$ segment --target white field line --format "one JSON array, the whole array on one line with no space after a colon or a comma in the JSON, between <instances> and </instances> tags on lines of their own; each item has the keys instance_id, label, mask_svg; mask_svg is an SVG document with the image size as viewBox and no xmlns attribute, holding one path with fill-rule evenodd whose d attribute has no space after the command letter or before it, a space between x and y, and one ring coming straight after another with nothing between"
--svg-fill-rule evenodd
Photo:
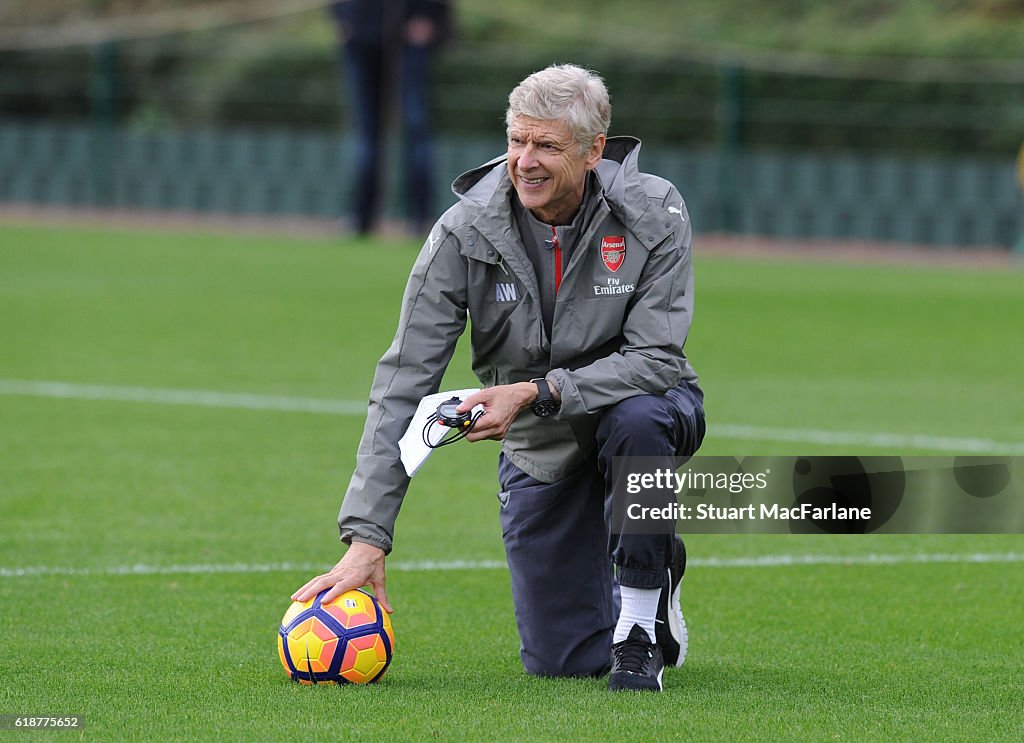
<instances>
[{"instance_id":1,"label":"white field line","mask_svg":"<svg viewBox=\"0 0 1024 743\"><path fill-rule=\"evenodd\" d=\"M836 555L812 554L784 554L730 558L693 558L688 560L688 567L716 569L725 568L764 568L806 566L868 566L949 563L975 564L1024 562L1024 553L1009 552L1005 553L935 553ZM172 565L165 566L142 564L88 568L50 566L0 567L0 578L14 578L48 576L88 577L99 576L243 574L290 572L315 573L325 571L330 567L323 564L282 562L262 564L247 564L243 563ZM433 572L495 570L507 568L505 562L500 560L461 560L441 561L428 560L424 561L396 561L388 565L389 571L410 572Z\"/></svg>"},{"instance_id":2,"label":"white field line","mask_svg":"<svg viewBox=\"0 0 1024 743\"><path fill-rule=\"evenodd\" d=\"M149 403L254 410L266 410L336 415L366 415L367 402L238 393L228 393L198 390L76 384L48 381L33 381L0 379L0 395L28 396L85 400L98 400Z\"/></svg>"},{"instance_id":3,"label":"white field line","mask_svg":"<svg viewBox=\"0 0 1024 743\"><path fill-rule=\"evenodd\" d=\"M711 424L708 431L716 437L729 439L782 441L813 444L834 444L848 446L862 446L897 449L932 450L964 454L998 454L1012 456L1024 456L1024 442L1002 442L988 439L972 438L940 437L920 434L903 434L880 432L871 433L812 429L793 429L725 424Z\"/></svg>"},{"instance_id":4,"label":"white field line","mask_svg":"<svg viewBox=\"0 0 1024 743\"><path fill-rule=\"evenodd\" d=\"M102 400L257 410L266 410L334 415L365 415L367 406L365 401L279 396L195 390L76 384L59 382L0 379L0 395L45 397L84 400ZM768 440L807 444L857 446L892 449L940 451L961 454L977 453L995 455L1024 456L1024 442L1004 442L980 438L960 438L878 432L831 431L819 429L759 427L755 426L711 423L708 434L718 438L761 441Z\"/></svg>"}]
</instances>

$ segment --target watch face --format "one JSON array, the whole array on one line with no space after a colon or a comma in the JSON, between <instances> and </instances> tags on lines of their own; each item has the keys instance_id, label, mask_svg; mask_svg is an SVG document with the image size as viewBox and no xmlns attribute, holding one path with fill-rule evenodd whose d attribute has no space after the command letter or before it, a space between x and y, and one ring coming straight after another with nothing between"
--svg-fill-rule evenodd
<instances>
[{"instance_id":1,"label":"watch face","mask_svg":"<svg viewBox=\"0 0 1024 743\"><path fill-rule=\"evenodd\" d=\"M460 417L456 410L459 404L453 403L442 403L437 410L438 416L442 418L455 418Z\"/></svg>"},{"instance_id":2,"label":"watch face","mask_svg":"<svg viewBox=\"0 0 1024 743\"><path fill-rule=\"evenodd\" d=\"M539 417L550 417L557 411L559 406L558 403L550 399L545 400L538 400L534 402L531 408L533 413Z\"/></svg>"}]
</instances>

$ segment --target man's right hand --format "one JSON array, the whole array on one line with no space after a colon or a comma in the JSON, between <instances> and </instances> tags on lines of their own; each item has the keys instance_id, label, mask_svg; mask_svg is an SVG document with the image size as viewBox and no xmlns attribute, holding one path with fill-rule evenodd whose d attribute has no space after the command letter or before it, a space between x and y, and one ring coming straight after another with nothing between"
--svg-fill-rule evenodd
<instances>
[{"instance_id":1,"label":"man's right hand","mask_svg":"<svg viewBox=\"0 0 1024 743\"><path fill-rule=\"evenodd\" d=\"M302 602L309 600L325 589L331 588L323 599L323 603L327 603L347 591L369 585L384 610L389 613L393 612L387 598L385 587L385 553L382 549L366 543L352 542L342 559L327 573L317 576L309 581L292 595L292 600Z\"/></svg>"}]
</instances>

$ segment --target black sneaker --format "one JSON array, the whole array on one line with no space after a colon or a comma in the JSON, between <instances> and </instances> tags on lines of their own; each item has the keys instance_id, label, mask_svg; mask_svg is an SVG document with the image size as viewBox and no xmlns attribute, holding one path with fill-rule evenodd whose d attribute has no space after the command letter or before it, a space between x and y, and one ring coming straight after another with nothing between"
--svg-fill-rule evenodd
<instances>
[{"instance_id":1,"label":"black sneaker","mask_svg":"<svg viewBox=\"0 0 1024 743\"><path fill-rule=\"evenodd\" d=\"M682 578L685 571L686 555L684 543L680 537L674 536L672 561L667 571L666 583L662 589L655 622L656 642L662 651L664 660L667 665L679 667L683 665L687 653L688 635L685 620L681 611L680 599Z\"/></svg>"},{"instance_id":2,"label":"black sneaker","mask_svg":"<svg viewBox=\"0 0 1024 743\"><path fill-rule=\"evenodd\" d=\"M626 639L612 645L611 652L612 665L608 685L609 691L661 691L664 665L661 651L657 644L650 642L647 632L635 623Z\"/></svg>"}]
</instances>

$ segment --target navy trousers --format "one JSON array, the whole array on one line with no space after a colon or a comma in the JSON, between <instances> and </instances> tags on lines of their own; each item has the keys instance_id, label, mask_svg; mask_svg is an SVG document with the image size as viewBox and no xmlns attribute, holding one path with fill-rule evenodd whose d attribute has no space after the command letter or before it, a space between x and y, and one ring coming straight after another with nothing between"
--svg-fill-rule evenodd
<instances>
[{"instance_id":1,"label":"navy trousers","mask_svg":"<svg viewBox=\"0 0 1024 743\"><path fill-rule=\"evenodd\" d=\"M503 456L499 458L501 522L509 569L522 661L527 673L549 676L600 676L609 670L612 633L618 617L618 585L657 589L665 584L673 536L669 534L613 534L611 524L612 461L616 457L664 458L665 466L673 468L677 457L692 455L700 445L705 431L702 391L694 384L685 383L663 395L642 395L629 398L603 411L596 435L596 459L571 476L554 483L544 483L524 473Z\"/></svg>"},{"instance_id":2,"label":"navy trousers","mask_svg":"<svg viewBox=\"0 0 1024 743\"><path fill-rule=\"evenodd\" d=\"M432 197L433 144L428 95L433 49L428 46L402 45L399 59L390 58L391 50L383 45L351 41L344 45L340 61L352 92L351 109L355 133L354 166L352 170L352 193L356 230L362 234L371 231L377 219L381 190L384 142L386 134L387 97L394 77L398 78L405 179L406 215L417 232L428 230L434 215Z\"/></svg>"}]
</instances>

